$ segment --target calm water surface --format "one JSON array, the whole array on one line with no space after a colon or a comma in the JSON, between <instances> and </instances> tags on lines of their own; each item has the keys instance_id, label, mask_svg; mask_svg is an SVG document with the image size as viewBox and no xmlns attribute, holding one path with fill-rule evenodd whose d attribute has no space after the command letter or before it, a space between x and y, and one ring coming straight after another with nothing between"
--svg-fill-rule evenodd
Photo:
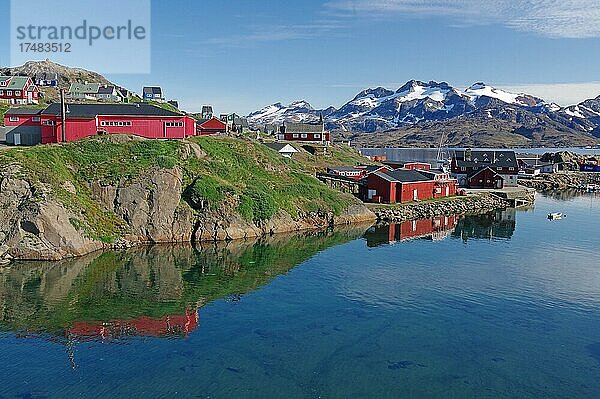
<instances>
[{"instance_id":1,"label":"calm water surface","mask_svg":"<svg viewBox=\"0 0 600 399\"><path fill-rule=\"evenodd\" d=\"M0 270L0 398L125 397L286 398L600 398L600 233L600 198L563 195L539 196L534 210L499 212L479 217L456 217L332 233L277 237L254 243L234 243L203 248L158 247L121 253L107 253L63 263L22 263ZM545 214L557 211L569 215L561 221L548 221Z\"/></svg>"}]
</instances>

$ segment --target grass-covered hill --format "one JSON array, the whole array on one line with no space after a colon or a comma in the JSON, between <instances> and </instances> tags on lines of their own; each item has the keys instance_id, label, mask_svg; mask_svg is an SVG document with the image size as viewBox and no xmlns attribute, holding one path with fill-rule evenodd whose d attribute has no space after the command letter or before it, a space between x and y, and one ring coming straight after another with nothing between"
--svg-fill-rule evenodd
<instances>
[{"instance_id":1,"label":"grass-covered hill","mask_svg":"<svg viewBox=\"0 0 600 399\"><path fill-rule=\"evenodd\" d=\"M71 213L69 221L78 231L95 241L110 243L132 233L128 212L117 213L93 194L91 186L113 187L117 191L134 182L145 191L139 191L144 198L133 198L132 205L146 207L160 195L172 194L176 214L193 213L197 214L218 213L226 208L231 209L246 222L258 226L283 211L294 219L302 218L309 214L340 214L353 204L361 204L355 197L328 188L314 177L315 171L329 164L346 164L362 162L363 158L350 147L333 146L326 156L317 151L315 156L304 150L294 159L286 159L273 150L255 141L231 138L199 137L184 141L168 141L148 140L127 136L107 136L87 139L71 143L11 149L0 152L0 168L5 172L18 170L15 177L28 181L33 188L33 199L43 203L52 200L58 202ZM144 178L157 170L169 171L174 170L181 174L181 193L165 193L154 187L160 183ZM160 219L162 209L148 211L148 220Z\"/></svg>"}]
</instances>

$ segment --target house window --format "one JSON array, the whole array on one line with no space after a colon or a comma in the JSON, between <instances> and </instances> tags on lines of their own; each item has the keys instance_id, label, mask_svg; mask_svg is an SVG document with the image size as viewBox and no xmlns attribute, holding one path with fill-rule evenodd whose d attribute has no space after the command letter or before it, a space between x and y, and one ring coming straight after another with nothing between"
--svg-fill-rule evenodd
<instances>
[{"instance_id":1,"label":"house window","mask_svg":"<svg viewBox=\"0 0 600 399\"><path fill-rule=\"evenodd\" d=\"M509 169L510 171L514 171L516 169L514 167L510 167Z\"/></svg>"},{"instance_id":2,"label":"house window","mask_svg":"<svg viewBox=\"0 0 600 399\"><path fill-rule=\"evenodd\" d=\"M32 122L38 122L40 121L40 117L32 117Z\"/></svg>"},{"instance_id":3,"label":"house window","mask_svg":"<svg viewBox=\"0 0 600 399\"><path fill-rule=\"evenodd\" d=\"M0 96L4 95L4 90L0 90Z\"/></svg>"},{"instance_id":4,"label":"house window","mask_svg":"<svg viewBox=\"0 0 600 399\"><path fill-rule=\"evenodd\" d=\"M321 135L319 134L314 134L314 138L316 139L320 139L321 137Z\"/></svg>"},{"instance_id":5,"label":"house window","mask_svg":"<svg viewBox=\"0 0 600 399\"><path fill-rule=\"evenodd\" d=\"M12 122L18 122L19 120L19 118L18 117L14 117L12 116L8 119Z\"/></svg>"},{"instance_id":6,"label":"house window","mask_svg":"<svg viewBox=\"0 0 600 399\"><path fill-rule=\"evenodd\" d=\"M461 167L461 171L466 171L466 167Z\"/></svg>"},{"instance_id":7,"label":"house window","mask_svg":"<svg viewBox=\"0 0 600 399\"><path fill-rule=\"evenodd\" d=\"M19 91L15 91L15 96L20 96L21 94L21 92Z\"/></svg>"},{"instance_id":8,"label":"house window","mask_svg":"<svg viewBox=\"0 0 600 399\"><path fill-rule=\"evenodd\" d=\"M10 90L7 91L7 96L12 96L12 91Z\"/></svg>"},{"instance_id":9,"label":"house window","mask_svg":"<svg viewBox=\"0 0 600 399\"><path fill-rule=\"evenodd\" d=\"M44 122L44 125L49 126L54 126L55 124L56 123L52 120L48 120Z\"/></svg>"},{"instance_id":10,"label":"house window","mask_svg":"<svg viewBox=\"0 0 600 399\"><path fill-rule=\"evenodd\" d=\"M299 138L299 135L297 134L293 134L292 137L295 138Z\"/></svg>"},{"instance_id":11,"label":"house window","mask_svg":"<svg viewBox=\"0 0 600 399\"><path fill-rule=\"evenodd\" d=\"M306 138L309 136L306 134L301 134L301 138Z\"/></svg>"}]
</instances>

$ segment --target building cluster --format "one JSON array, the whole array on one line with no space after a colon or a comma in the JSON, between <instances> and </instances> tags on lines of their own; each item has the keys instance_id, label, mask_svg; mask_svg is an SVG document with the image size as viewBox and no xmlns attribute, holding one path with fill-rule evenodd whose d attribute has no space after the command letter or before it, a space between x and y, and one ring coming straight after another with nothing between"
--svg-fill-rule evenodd
<instances>
[{"instance_id":1,"label":"building cluster","mask_svg":"<svg viewBox=\"0 0 600 399\"><path fill-rule=\"evenodd\" d=\"M346 180L347 186L355 186L351 191L365 201L380 203L400 203L425 200L456 195L458 188L458 182L450 173L441 169L433 169L430 164L421 162L386 162L382 166L372 165L362 165L350 167L329 167L326 174L320 176L320 179L333 185L341 180Z\"/></svg>"}]
</instances>

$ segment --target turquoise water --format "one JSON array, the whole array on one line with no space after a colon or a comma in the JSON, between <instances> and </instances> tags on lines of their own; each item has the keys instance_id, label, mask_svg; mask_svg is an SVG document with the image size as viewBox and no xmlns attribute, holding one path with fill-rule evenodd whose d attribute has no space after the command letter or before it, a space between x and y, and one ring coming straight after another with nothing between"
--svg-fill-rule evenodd
<instances>
[{"instance_id":1,"label":"turquoise water","mask_svg":"<svg viewBox=\"0 0 600 399\"><path fill-rule=\"evenodd\" d=\"M534 209L446 220L441 226L431 221L414 226L434 226L429 233L413 234L411 225L375 228L274 238L263 241L196 248L175 246L97 255L59 264L23 263L0 271L0 398L86 397L320 398L600 398L600 262L598 257L600 214L600 200L596 197L563 195L539 196ZM566 220L547 221L547 212L566 212Z\"/></svg>"}]
</instances>

